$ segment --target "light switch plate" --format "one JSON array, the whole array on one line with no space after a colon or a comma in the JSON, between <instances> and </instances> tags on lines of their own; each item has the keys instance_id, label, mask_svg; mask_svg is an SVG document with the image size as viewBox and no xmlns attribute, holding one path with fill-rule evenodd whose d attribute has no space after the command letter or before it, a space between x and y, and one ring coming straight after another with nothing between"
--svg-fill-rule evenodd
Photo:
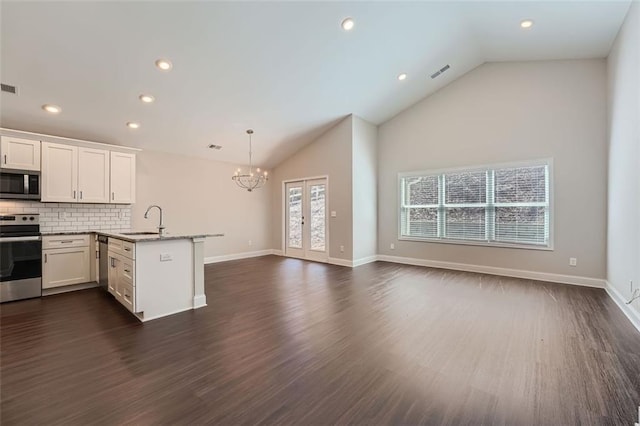
<instances>
[{"instance_id":1,"label":"light switch plate","mask_svg":"<svg viewBox=\"0 0 640 426\"><path fill-rule=\"evenodd\" d=\"M172 261L173 259L171 254L169 253L161 253L160 256L160 260L161 262L168 261Z\"/></svg>"},{"instance_id":2,"label":"light switch plate","mask_svg":"<svg viewBox=\"0 0 640 426\"><path fill-rule=\"evenodd\" d=\"M335 211L331 211L331 217L337 217L337 212Z\"/></svg>"}]
</instances>

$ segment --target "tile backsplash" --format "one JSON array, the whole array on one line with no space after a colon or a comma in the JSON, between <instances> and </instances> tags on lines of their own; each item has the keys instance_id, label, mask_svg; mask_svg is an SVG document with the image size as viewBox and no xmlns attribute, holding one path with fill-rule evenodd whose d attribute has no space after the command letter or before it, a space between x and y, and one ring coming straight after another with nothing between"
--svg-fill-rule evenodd
<instances>
[{"instance_id":1,"label":"tile backsplash","mask_svg":"<svg viewBox=\"0 0 640 426\"><path fill-rule=\"evenodd\" d=\"M131 206L115 204L82 204L60 203L44 203L31 201L9 200L0 200L0 214L15 213L39 213L41 232L100 230L129 230L131 221Z\"/></svg>"}]
</instances>

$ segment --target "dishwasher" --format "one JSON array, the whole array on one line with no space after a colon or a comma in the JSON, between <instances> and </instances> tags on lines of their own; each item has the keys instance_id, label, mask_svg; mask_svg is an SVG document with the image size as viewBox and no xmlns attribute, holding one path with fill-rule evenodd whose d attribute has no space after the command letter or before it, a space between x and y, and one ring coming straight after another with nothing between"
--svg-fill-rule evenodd
<instances>
[{"instance_id":1,"label":"dishwasher","mask_svg":"<svg viewBox=\"0 0 640 426\"><path fill-rule=\"evenodd\" d=\"M99 253L99 286L106 291L108 290L108 237L104 236L98 235Z\"/></svg>"}]
</instances>

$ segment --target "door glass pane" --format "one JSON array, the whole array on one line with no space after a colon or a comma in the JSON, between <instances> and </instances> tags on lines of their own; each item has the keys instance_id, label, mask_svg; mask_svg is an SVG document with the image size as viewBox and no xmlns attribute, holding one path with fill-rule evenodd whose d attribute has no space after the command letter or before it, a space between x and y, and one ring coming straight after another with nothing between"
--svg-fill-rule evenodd
<instances>
[{"instance_id":1,"label":"door glass pane","mask_svg":"<svg viewBox=\"0 0 640 426\"><path fill-rule=\"evenodd\" d=\"M290 187L288 194L288 210L289 214L288 235L288 246L294 248L302 248L302 187Z\"/></svg>"},{"instance_id":2,"label":"door glass pane","mask_svg":"<svg viewBox=\"0 0 640 426\"><path fill-rule=\"evenodd\" d=\"M325 216L326 212L325 189L325 184L310 185L310 208L311 216L310 220L311 230L311 242L310 246L311 250L321 251L325 251L325 243L326 223Z\"/></svg>"}]
</instances>

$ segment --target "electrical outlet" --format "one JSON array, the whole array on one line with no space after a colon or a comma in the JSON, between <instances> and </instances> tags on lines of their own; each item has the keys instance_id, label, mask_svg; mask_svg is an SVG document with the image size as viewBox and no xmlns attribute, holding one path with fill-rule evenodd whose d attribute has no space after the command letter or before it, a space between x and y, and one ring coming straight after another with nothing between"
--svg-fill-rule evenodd
<instances>
[{"instance_id":1,"label":"electrical outlet","mask_svg":"<svg viewBox=\"0 0 640 426\"><path fill-rule=\"evenodd\" d=\"M393 243L390 244L390 249L393 250L395 249L395 244Z\"/></svg>"},{"instance_id":2,"label":"electrical outlet","mask_svg":"<svg viewBox=\"0 0 640 426\"><path fill-rule=\"evenodd\" d=\"M344 247L342 244L340 247L340 252L344 252Z\"/></svg>"},{"instance_id":3,"label":"electrical outlet","mask_svg":"<svg viewBox=\"0 0 640 426\"><path fill-rule=\"evenodd\" d=\"M123 219L124 217L124 213L123 211L119 211L118 213L118 217L119 219Z\"/></svg>"},{"instance_id":4,"label":"electrical outlet","mask_svg":"<svg viewBox=\"0 0 640 426\"><path fill-rule=\"evenodd\" d=\"M173 259L171 254L169 253L161 253L160 256L160 260L161 262L168 261L172 261Z\"/></svg>"},{"instance_id":5,"label":"electrical outlet","mask_svg":"<svg viewBox=\"0 0 640 426\"><path fill-rule=\"evenodd\" d=\"M574 267L577 266L577 258L570 258L569 261L569 265Z\"/></svg>"},{"instance_id":6,"label":"electrical outlet","mask_svg":"<svg viewBox=\"0 0 640 426\"><path fill-rule=\"evenodd\" d=\"M337 217L337 212L335 211L331 211L331 217L335 217L333 218Z\"/></svg>"},{"instance_id":7,"label":"electrical outlet","mask_svg":"<svg viewBox=\"0 0 640 426\"><path fill-rule=\"evenodd\" d=\"M59 219L66 220L68 216L68 213L63 211L62 211L60 212L59 213Z\"/></svg>"}]
</instances>

